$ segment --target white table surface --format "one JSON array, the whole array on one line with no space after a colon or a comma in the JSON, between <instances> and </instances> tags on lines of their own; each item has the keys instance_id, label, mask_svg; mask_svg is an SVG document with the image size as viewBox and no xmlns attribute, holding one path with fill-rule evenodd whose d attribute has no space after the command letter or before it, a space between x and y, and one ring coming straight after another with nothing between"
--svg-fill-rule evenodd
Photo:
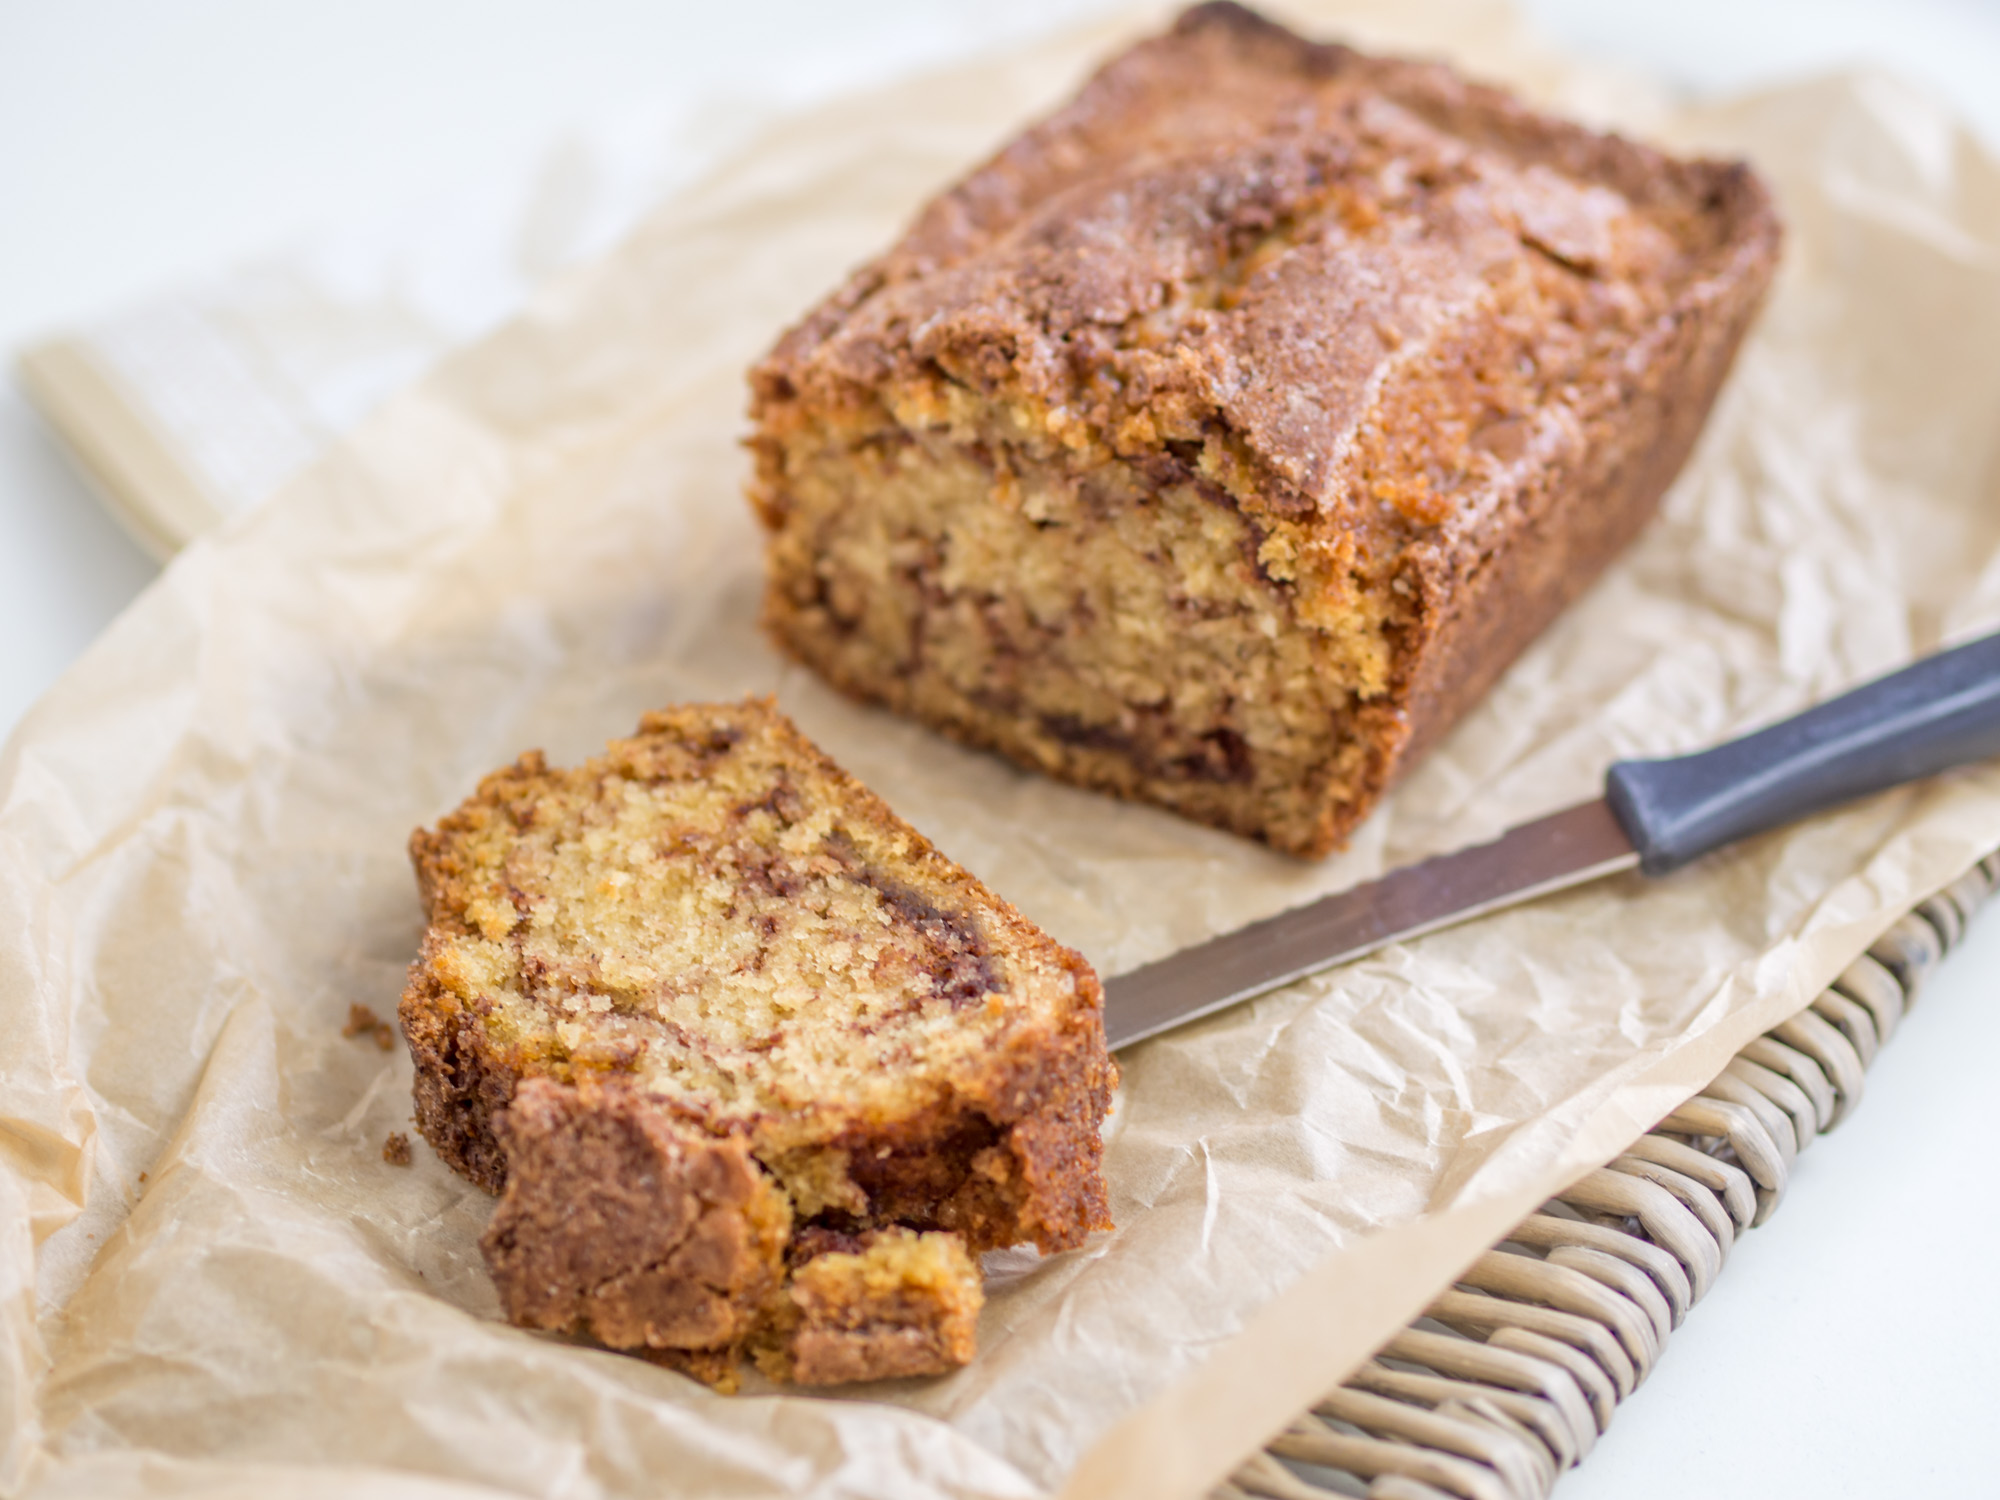
<instances>
[{"instance_id":1,"label":"white table surface","mask_svg":"<svg viewBox=\"0 0 2000 1500\"><path fill-rule=\"evenodd\" d=\"M314 8L257 1L0 0L0 349L6 350L190 274L424 194L462 170L534 148L572 120L681 89L715 93L776 80L802 95L861 84L912 65L1036 31L1091 7L1072 0L1012 0L1004 9L933 0L742 0L727 6L659 0L358 0ZM1934 984L1874 1071L1862 1111L1803 1158L1784 1210L1740 1243L1715 1290L1677 1334L1652 1381L1559 1492L1570 1500L1680 1496L2000 1495L1989 1433L2000 1392L2000 1177L1989 1152L2000 1038L2000 917L1988 916ZM1857 64L1891 68L1939 92L2000 145L2000 0L1528 0L1525 7L1557 41L1704 92ZM10 381L0 385L0 732L4 732L156 572L85 490Z\"/></svg>"}]
</instances>

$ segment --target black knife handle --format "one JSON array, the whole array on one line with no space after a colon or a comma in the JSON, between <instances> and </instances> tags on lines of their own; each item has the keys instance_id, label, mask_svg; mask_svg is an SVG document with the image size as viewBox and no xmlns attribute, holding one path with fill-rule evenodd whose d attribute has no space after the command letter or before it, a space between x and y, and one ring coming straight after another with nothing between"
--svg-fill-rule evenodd
<instances>
[{"instance_id":1,"label":"black knife handle","mask_svg":"<svg viewBox=\"0 0 2000 1500\"><path fill-rule=\"evenodd\" d=\"M1641 857L1641 868L1649 875L1663 874L1717 848L1872 792L1938 773L1956 765L2000 755L2000 633L1936 654L1780 723L1708 750L1674 758L1617 762L1606 773L1606 798Z\"/></svg>"}]
</instances>

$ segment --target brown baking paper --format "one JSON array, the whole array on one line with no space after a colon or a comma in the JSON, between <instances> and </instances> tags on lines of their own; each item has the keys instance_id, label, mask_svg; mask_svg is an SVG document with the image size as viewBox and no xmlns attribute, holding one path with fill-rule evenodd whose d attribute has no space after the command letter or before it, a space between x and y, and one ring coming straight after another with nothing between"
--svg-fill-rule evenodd
<instances>
[{"instance_id":1,"label":"brown baking paper","mask_svg":"<svg viewBox=\"0 0 2000 1500\"><path fill-rule=\"evenodd\" d=\"M1806 1001L1896 915L2000 842L2000 767L1979 767L1759 840L1661 882L1619 879L1387 951L1130 1052L1107 1155L1117 1229L1068 1256L994 1255L979 1359L954 1377L807 1397L767 1389L728 1399L640 1361L505 1327L475 1246L492 1204L418 1145L413 1166L384 1164L385 1136L409 1128L409 1062L340 1031L353 1002L391 1014L421 925L403 840L527 746L581 758L659 703L773 690L804 728L947 851L1108 972L1592 793L1611 758L1698 747L2000 621L2000 175L1936 109L1884 82L1819 82L1695 112L1551 63L1480 6L1360 7L1324 0L1303 23L1466 52L1473 67L1601 115L1640 111L1656 134L1756 158L1778 189L1792 233L1779 290L1661 518L1334 860L1304 865L1159 813L1048 784L843 700L777 659L755 631L759 544L741 497L742 370L782 324L894 232L926 195L1072 86L1120 27L839 105L775 128L728 169L676 198L623 250L397 400L272 505L189 549L27 719L0 763L0 1378L7 1419L0 1489L37 1495L307 1494L1194 1495L1368 1353L1512 1222L1707 1081L1739 1045Z\"/></svg>"}]
</instances>

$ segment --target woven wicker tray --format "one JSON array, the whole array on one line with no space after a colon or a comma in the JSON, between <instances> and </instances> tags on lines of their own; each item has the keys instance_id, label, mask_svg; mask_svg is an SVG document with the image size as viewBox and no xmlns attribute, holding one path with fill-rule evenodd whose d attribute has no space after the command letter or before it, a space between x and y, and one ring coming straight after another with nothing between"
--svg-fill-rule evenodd
<instances>
[{"instance_id":1,"label":"woven wicker tray","mask_svg":"<svg viewBox=\"0 0 2000 1500\"><path fill-rule=\"evenodd\" d=\"M1661 1357L1670 1335L1721 1274L1736 1238L1776 1212L1798 1153L1846 1117L1860 1100L1865 1072L1913 1002L1925 977L1960 938L1973 913L2000 887L1999 852L1897 922L1805 1010L1743 1048L1715 1080L1605 1166L1586 1174L1483 1255L1414 1322L1213 1491L1216 1500L1326 1500L1329 1495L1364 1495L1379 1500L1540 1500L1590 1448Z\"/></svg>"}]
</instances>

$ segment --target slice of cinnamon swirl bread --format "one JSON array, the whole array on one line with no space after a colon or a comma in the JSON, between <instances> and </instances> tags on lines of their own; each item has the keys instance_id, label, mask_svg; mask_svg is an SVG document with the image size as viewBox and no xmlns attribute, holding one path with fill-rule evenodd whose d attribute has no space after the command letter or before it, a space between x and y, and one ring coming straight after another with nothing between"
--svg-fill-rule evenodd
<instances>
[{"instance_id":1,"label":"slice of cinnamon swirl bread","mask_svg":"<svg viewBox=\"0 0 2000 1500\"><path fill-rule=\"evenodd\" d=\"M583 1331L614 1347L651 1350L716 1375L753 1347L766 1368L812 1382L937 1372L970 1357L980 1250L1026 1242L1057 1251L1108 1225L1098 1132L1116 1076L1103 1042L1100 985L1089 968L951 862L816 749L767 701L650 713L637 733L576 769L551 769L536 752L488 778L461 808L411 841L429 926L399 1012L414 1060L418 1127L451 1166L503 1197L483 1246L510 1319L527 1327Z\"/></svg>"}]
</instances>

